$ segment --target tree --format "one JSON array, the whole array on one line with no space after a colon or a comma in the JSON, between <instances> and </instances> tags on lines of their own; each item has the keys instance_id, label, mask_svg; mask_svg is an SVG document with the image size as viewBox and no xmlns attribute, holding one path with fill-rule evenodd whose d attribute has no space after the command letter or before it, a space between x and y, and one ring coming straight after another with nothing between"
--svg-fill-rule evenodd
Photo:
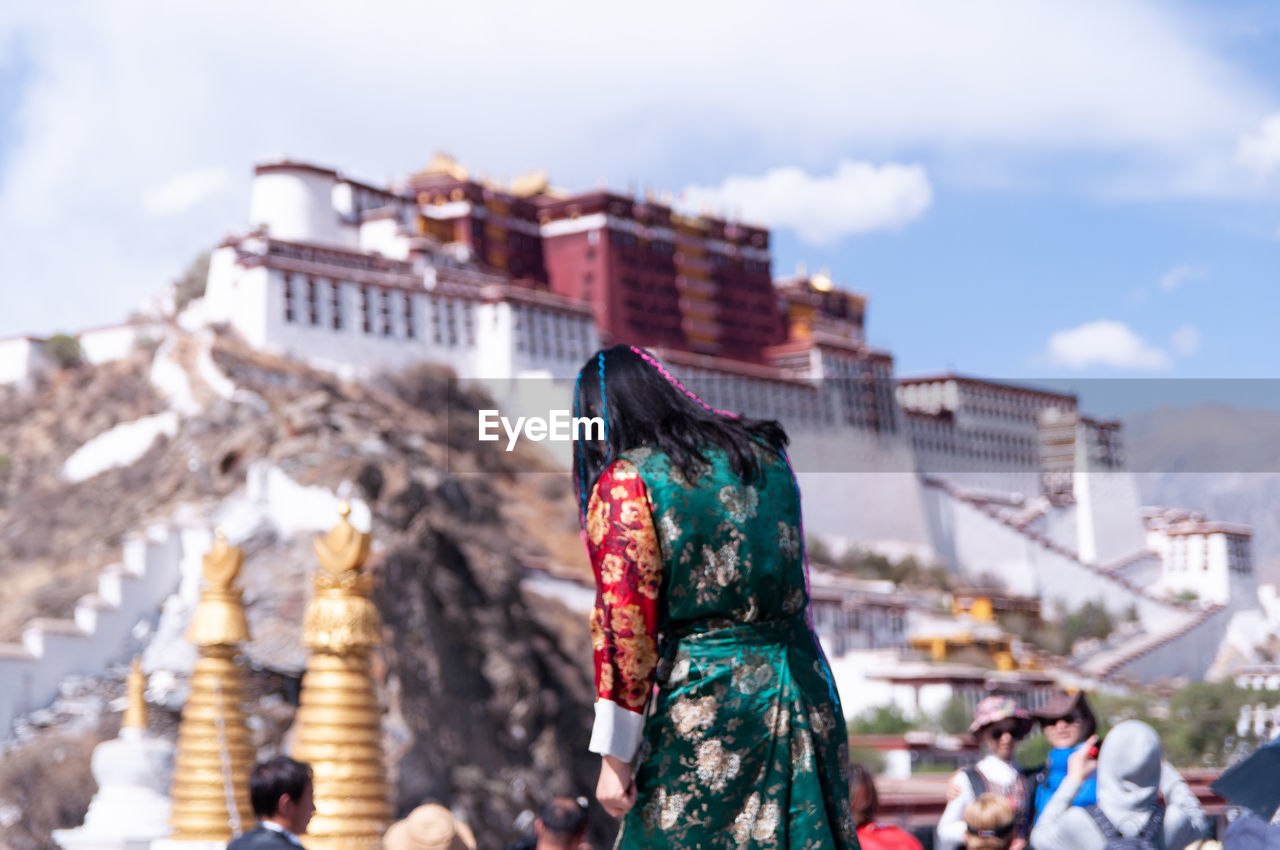
<instances>
[{"instance_id":1,"label":"tree","mask_svg":"<svg viewBox=\"0 0 1280 850\"><path fill-rule=\"evenodd\" d=\"M938 725L944 732L954 735L962 734L967 731L972 719L968 705L961 694L957 692L953 694L940 711L937 718Z\"/></svg>"},{"instance_id":2,"label":"tree","mask_svg":"<svg viewBox=\"0 0 1280 850\"><path fill-rule=\"evenodd\" d=\"M42 344L40 350L43 356L57 364L60 369L67 369L82 364L82 353L80 343L76 337L65 334L57 334L45 340Z\"/></svg>"},{"instance_id":3,"label":"tree","mask_svg":"<svg viewBox=\"0 0 1280 850\"><path fill-rule=\"evenodd\" d=\"M192 301L203 296L205 292L210 262L210 252L206 251L198 255L191 263L180 278L174 282L174 308L176 312L180 312Z\"/></svg>"},{"instance_id":4,"label":"tree","mask_svg":"<svg viewBox=\"0 0 1280 850\"><path fill-rule=\"evenodd\" d=\"M1197 682L1186 685L1166 699L1140 693L1127 696L1094 695L1090 697L1099 721L1099 733L1103 738L1108 729L1123 720L1136 719L1149 723L1160 735L1164 757L1178 767L1225 766L1237 747L1236 725L1243 705L1259 703L1274 707L1280 701L1280 693L1241 688L1228 680L1221 682Z\"/></svg>"},{"instance_id":5,"label":"tree","mask_svg":"<svg viewBox=\"0 0 1280 850\"><path fill-rule=\"evenodd\" d=\"M915 724L905 718L897 705L887 704L870 709L857 717L849 723L848 730L850 734L859 735L899 735L916 728Z\"/></svg>"},{"instance_id":6,"label":"tree","mask_svg":"<svg viewBox=\"0 0 1280 850\"><path fill-rule=\"evenodd\" d=\"M1088 601L1075 612L1067 615L1063 620L1063 631L1069 646L1081 639L1088 638L1104 639L1115 629L1114 621L1103 603L1099 601Z\"/></svg>"},{"instance_id":7,"label":"tree","mask_svg":"<svg viewBox=\"0 0 1280 850\"><path fill-rule=\"evenodd\" d=\"M1216 683L1204 682L1192 683L1176 691L1170 700L1168 717L1153 719L1152 724L1160 732L1165 758L1176 764L1187 766L1220 766L1226 764L1226 755L1235 742L1236 724L1243 705L1257 701L1259 692L1241 688L1230 681Z\"/></svg>"}]
</instances>

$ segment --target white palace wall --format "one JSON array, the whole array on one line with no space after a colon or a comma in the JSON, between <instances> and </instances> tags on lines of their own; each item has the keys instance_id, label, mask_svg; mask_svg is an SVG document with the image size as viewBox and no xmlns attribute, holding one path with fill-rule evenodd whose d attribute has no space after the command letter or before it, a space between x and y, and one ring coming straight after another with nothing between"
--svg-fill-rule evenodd
<instances>
[{"instance_id":1,"label":"white palace wall","mask_svg":"<svg viewBox=\"0 0 1280 850\"><path fill-rule=\"evenodd\" d=\"M43 361L40 351L41 341L25 337L0 340L0 384L25 383Z\"/></svg>"},{"instance_id":2,"label":"white palace wall","mask_svg":"<svg viewBox=\"0 0 1280 850\"><path fill-rule=\"evenodd\" d=\"M123 663L132 634L139 621L155 619L162 601L177 587L184 571L199 570L199 557L207 551L213 538L208 528L199 525L157 524L126 539L121 563L105 568L99 578L97 591L78 600L72 620L39 618L26 625L20 645L0 646L0 741L8 738L14 717L48 705L56 698L61 681L69 675L95 675L114 663Z\"/></svg>"},{"instance_id":3,"label":"white palace wall","mask_svg":"<svg viewBox=\"0 0 1280 850\"><path fill-rule=\"evenodd\" d=\"M953 497L938 488L927 488L926 498L933 502L933 512L945 518L951 529L957 568L963 574L971 576L988 573L999 577L1011 592L1038 597L1048 606L1057 600L1070 608L1077 608L1087 602L1100 600L1113 615L1124 615L1131 605L1136 607L1140 619L1148 630L1160 630L1180 617L1178 609L1146 596L1013 528L986 514L970 503Z\"/></svg>"},{"instance_id":4,"label":"white palace wall","mask_svg":"<svg viewBox=\"0 0 1280 850\"><path fill-rule=\"evenodd\" d=\"M1128 471L1084 470L1083 461L1078 458L1073 487L1077 505L1078 551L1082 560L1093 563L1109 563L1146 548L1146 531L1141 518L1141 505L1134 476Z\"/></svg>"},{"instance_id":5,"label":"white palace wall","mask_svg":"<svg viewBox=\"0 0 1280 850\"><path fill-rule=\"evenodd\" d=\"M928 558L933 555L933 542L940 539L932 534L919 477L914 471L909 445L901 436L877 434L871 430L833 427L820 431L788 427L792 440L789 452L802 494L806 534L817 534L841 548L857 544L893 545Z\"/></svg>"}]
</instances>

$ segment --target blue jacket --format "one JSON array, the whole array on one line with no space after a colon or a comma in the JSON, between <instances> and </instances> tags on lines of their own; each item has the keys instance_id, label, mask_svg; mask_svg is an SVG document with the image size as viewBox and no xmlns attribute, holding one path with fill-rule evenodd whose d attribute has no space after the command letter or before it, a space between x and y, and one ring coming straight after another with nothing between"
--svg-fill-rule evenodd
<instances>
[{"instance_id":1,"label":"blue jacket","mask_svg":"<svg viewBox=\"0 0 1280 850\"><path fill-rule=\"evenodd\" d=\"M1071 748L1056 748L1049 751L1044 771L1046 779L1036 787L1034 816L1037 820L1053 795L1067 774L1067 761L1071 754L1082 745ZM1092 775L1084 781L1072 804L1076 806L1087 806L1097 803L1096 776Z\"/></svg>"}]
</instances>

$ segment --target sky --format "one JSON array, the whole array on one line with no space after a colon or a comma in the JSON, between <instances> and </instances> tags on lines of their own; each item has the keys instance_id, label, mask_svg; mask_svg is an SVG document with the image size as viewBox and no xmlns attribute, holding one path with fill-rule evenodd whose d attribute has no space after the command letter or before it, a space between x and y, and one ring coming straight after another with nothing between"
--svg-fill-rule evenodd
<instances>
[{"instance_id":1,"label":"sky","mask_svg":"<svg viewBox=\"0 0 1280 850\"><path fill-rule=\"evenodd\" d=\"M116 323L178 276L195 256L246 225L253 164L284 154L379 184L412 172L442 149L491 179L543 168L560 188L671 191L685 205L772 227L775 276L826 269L837 284L868 295L868 339L894 354L899 375L950 369L1004 380L1280 378L1272 329L1280 312L1280 8L1268 0L964 0L854 0L844 3L541 3L241 2L18 2L0 5L0 338Z\"/></svg>"}]
</instances>

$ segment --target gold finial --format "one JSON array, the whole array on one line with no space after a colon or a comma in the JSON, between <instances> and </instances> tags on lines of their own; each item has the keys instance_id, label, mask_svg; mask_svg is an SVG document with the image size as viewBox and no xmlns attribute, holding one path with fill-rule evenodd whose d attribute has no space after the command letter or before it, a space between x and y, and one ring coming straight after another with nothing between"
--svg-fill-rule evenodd
<instances>
[{"instance_id":1,"label":"gold finial","mask_svg":"<svg viewBox=\"0 0 1280 850\"><path fill-rule=\"evenodd\" d=\"M243 550L229 544L224 531L220 528L215 531L215 541L210 551L202 557L204 578L209 588L219 592L226 592L240 571L244 558Z\"/></svg>"},{"instance_id":2,"label":"gold finial","mask_svg":"<svg viewBox=\"0 0 1280 850\"><path fill-rule=\"evenodd\" d=\"M339 506L340 521L323 537L316 538L313 546L323 569L336 577L359 569L368 557L371 535L357 530L351 525L348 518L351 512L350 504L344 500Z\"/></svg>"},{"instance_id":3,"label":"gold finial","mask_svg":"<svg viewBox=\"0 0 1280 850\"><path fill-rule=\"evenodd\" d=\"M134 656L126 683L126 689L128 700L122 723L122 728L147 729L147 714L145 700L145 677L142 670L140 657Z\"/></svg>"},{"instance_id":4,"label":"gold finial","mask_svg":"<svg viewBox=\"0 0 1280 850\"><path fill-rule=\"evenodd\" d=\"M232 587L244 563L244 550L229 543L224 532L218 528L211 550L202 557L203 573L205 584L201 591L201 598L194 612L186 636L189 641L198 646L232 645L250 639L240 589Z\"/></svg>"},{"instance_id":5,"label":"gold finial","mask_svg":"<svg viewBox=\"0 0 1280 850\"><path fill-rule=\"evenodd\" d=\"M392 813L382 749L381 712L371 673L371 652L381 641L381 619L370 597L374 577L360 570L369 554L371 534L358 531L349 523L350 504L339 505L340 521L327 535L315 539L315 550L321 566L312 576L315 595L309 600L303 614L303 645L310 651L303 679L294 729L294 757L313 765L316 815L309 826L305 844L312 850L348 850L378 847Z\"/></svg>"}]
</instances>

